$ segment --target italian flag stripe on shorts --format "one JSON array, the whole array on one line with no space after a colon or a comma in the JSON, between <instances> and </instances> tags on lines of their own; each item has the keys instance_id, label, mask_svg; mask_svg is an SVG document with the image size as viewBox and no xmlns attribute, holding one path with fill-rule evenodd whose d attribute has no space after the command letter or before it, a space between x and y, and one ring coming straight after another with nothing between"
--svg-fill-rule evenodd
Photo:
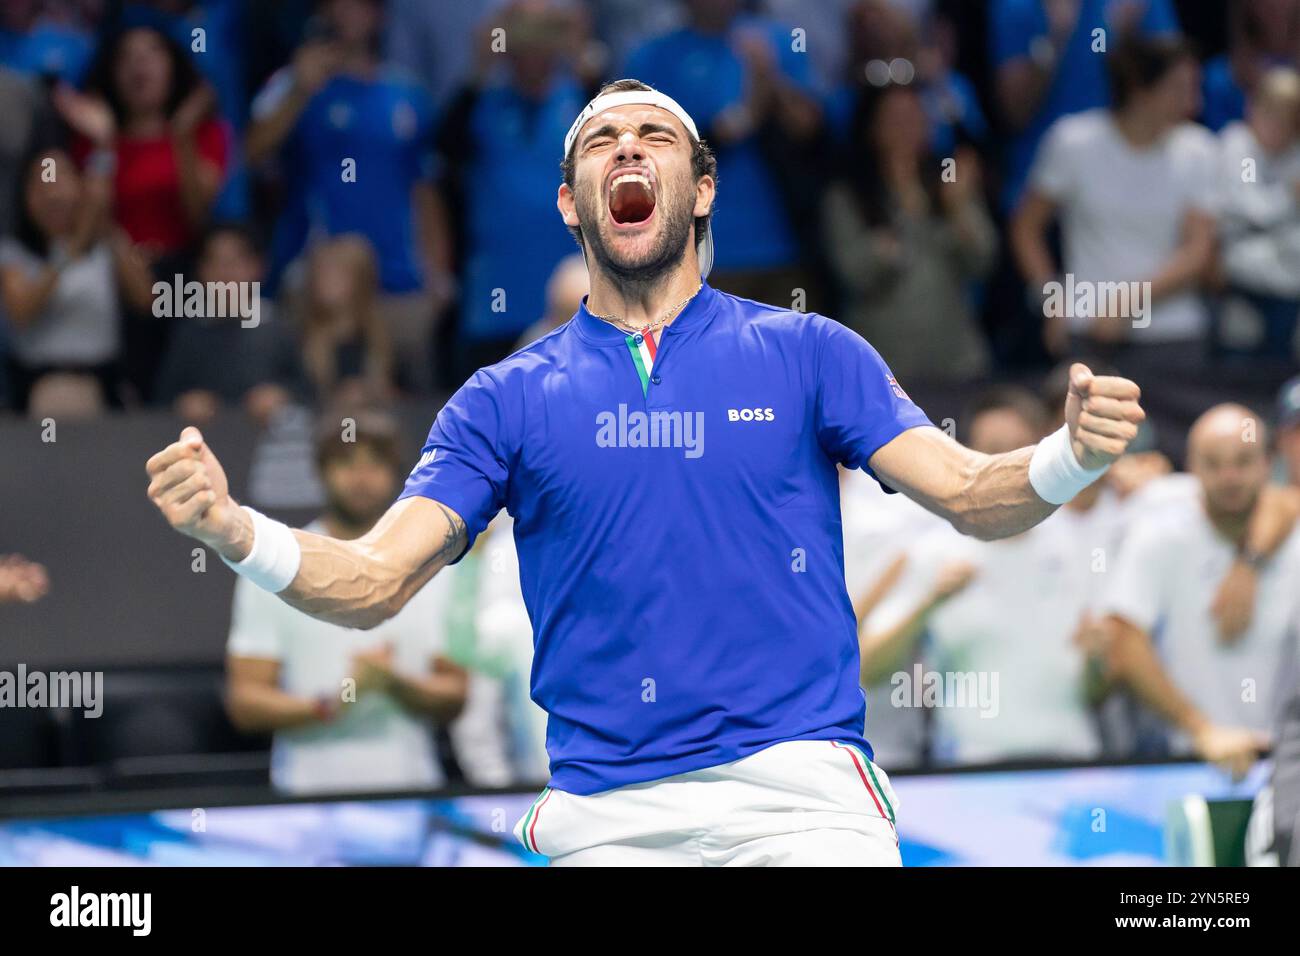
<instances>
[{"instance_id":1,"label":"italian flag stripe on shorts","mask_svg":"<svg viewBox=\"0 0 1300 956\"><path fill-rule=\"evenodd\" d=\"M540 852L537 847L533 830L542 805L548 800L551 793L551 788L546 786L533 803L525 817L522 829L525 840L525 845L534 852Z\"/></svg>"},{"instance_id":2,"label":"italian flag stripe on shorts","mask_svg":"<svg viewBox=\"0 0 1300 956\"><path fill-rule=\"evenodd\" d=\"M832 740L833 746L847 751L853 760L857 772L880 812L892 825L896 826L895 814L892 806L879 782L871 762L859 748Z\"/></svg>"}]
</instances>

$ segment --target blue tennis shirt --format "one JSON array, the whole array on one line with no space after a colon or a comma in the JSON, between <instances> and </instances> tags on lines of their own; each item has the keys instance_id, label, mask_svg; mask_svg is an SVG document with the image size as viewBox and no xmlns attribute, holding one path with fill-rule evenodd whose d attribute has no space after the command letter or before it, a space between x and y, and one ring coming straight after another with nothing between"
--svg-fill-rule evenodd
<instances>
[{"instance_id":1,"label":"blue tennis shirt","mask_svg":"<svg viewBox=\"0 0 1300 956\"><path fill-rule=\"evenodd\" d=\"M930 422L897 384L880 356L859 335L824 316L787 311L704 287L662 334L652 369L643 378L629 337L584 307L564 326L468 380L440 412L401 497L419 495L440 501L465 519L471 543L503 506L514 516L522 589L535 634L531 697L550 714L547 737L553 788L584 795L731 762L784 740L833 739L866 748L856 622L845 587L837 463L868 470L871 455L901 432Z\"/></svg>"}]
</instances>

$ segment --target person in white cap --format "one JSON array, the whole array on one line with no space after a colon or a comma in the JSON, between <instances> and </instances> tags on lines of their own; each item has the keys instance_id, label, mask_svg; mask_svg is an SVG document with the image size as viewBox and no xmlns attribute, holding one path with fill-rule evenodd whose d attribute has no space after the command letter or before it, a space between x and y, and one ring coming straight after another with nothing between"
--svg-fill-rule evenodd
<instances>
[{"instance_id":1,"label":"person in white cap","mask_svg":"<svg viewBox=\"0 0 1300 956\"><path fill-rule=\"evenodd\" d=\"M534 630L532 698L547 711L551 782L514 830L520 842L559 865L898 865L897 801L865 738L855 618L845 584L837 466L863 469L970 534L995 539L1031 528L1101 475L1132 439L1143 416L1136 384L1074 366L1064 427L1037 445L994 456L974 453L934 427L863 338L831 319L726 295L704 283L713 256L709 223L717 187L712 154L681 105L635 80L611 83L583 110L566 137L558 208L586 255L591 289L572 320L506 359L475 373L440 412L399 500L371 532L353 542L291 529L234 502L216 456L194 428L149 460L150 496L175 528L215 549L234 570L311 615L351 626L374 627L393 614L442 567L459 559L502 507L513 516L522 592Z\"/></svg>"}]
</instances>

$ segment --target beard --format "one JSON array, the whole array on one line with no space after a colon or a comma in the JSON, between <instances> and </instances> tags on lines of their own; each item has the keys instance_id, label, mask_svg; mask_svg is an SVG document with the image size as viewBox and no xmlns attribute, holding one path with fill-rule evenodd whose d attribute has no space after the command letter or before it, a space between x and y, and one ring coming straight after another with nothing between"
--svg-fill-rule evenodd
<instances>
[{"instance_id":1,"label":"beard","mask_svg":"<svg viewBox=\"0 0 1300 956\"><path fill-rule=\"evenodd\" d=\"M326 492L326 511L342 524L348 527L366 530L374 526L387 510L389 501L381 497L369 502L355 502L335 493L327 487Z\"/></svg>"},{"instance_id":2,"label":"beard","mask_svg":"<svg viewBox=\"0 0 1300 956\"><path fill-rule=\"evenodd\" d=\"M635 256L628 256L617 251L605 236L607 212L599 187L578 191L576 205L580 222L595 224L582 230L583 241L602 270L627 283L650 284L663 277L683 261L693 222L694 190L688 180L678 188L666 189L659 203L660 223L657 235L649 249Z\"/></svg>"}]
</instances>

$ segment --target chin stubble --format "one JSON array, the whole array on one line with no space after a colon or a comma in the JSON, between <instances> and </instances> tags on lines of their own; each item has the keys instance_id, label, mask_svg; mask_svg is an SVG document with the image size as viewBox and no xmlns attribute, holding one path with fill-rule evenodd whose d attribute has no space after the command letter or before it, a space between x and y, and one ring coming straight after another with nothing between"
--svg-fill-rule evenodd
<instances>
[{"instance_id":1,"label":"chin stubble","mask_svg":"<svg viewBox=\"0 0 1300 956\"><path fill-rule=\"evenodd\" d=\"M584 193L578 204L579 217L582 221L598 223L595 228L583 230L583 238L599 267L625 283L648 284L662 278L683 261L692 221L691 195L683 192L680 200L660 210L663 220L657 241L647 255L639 261L629 262L619 259L607 244L601 232L605 213L599 192L594 190Z\"/></svg>"}]
</instances>

